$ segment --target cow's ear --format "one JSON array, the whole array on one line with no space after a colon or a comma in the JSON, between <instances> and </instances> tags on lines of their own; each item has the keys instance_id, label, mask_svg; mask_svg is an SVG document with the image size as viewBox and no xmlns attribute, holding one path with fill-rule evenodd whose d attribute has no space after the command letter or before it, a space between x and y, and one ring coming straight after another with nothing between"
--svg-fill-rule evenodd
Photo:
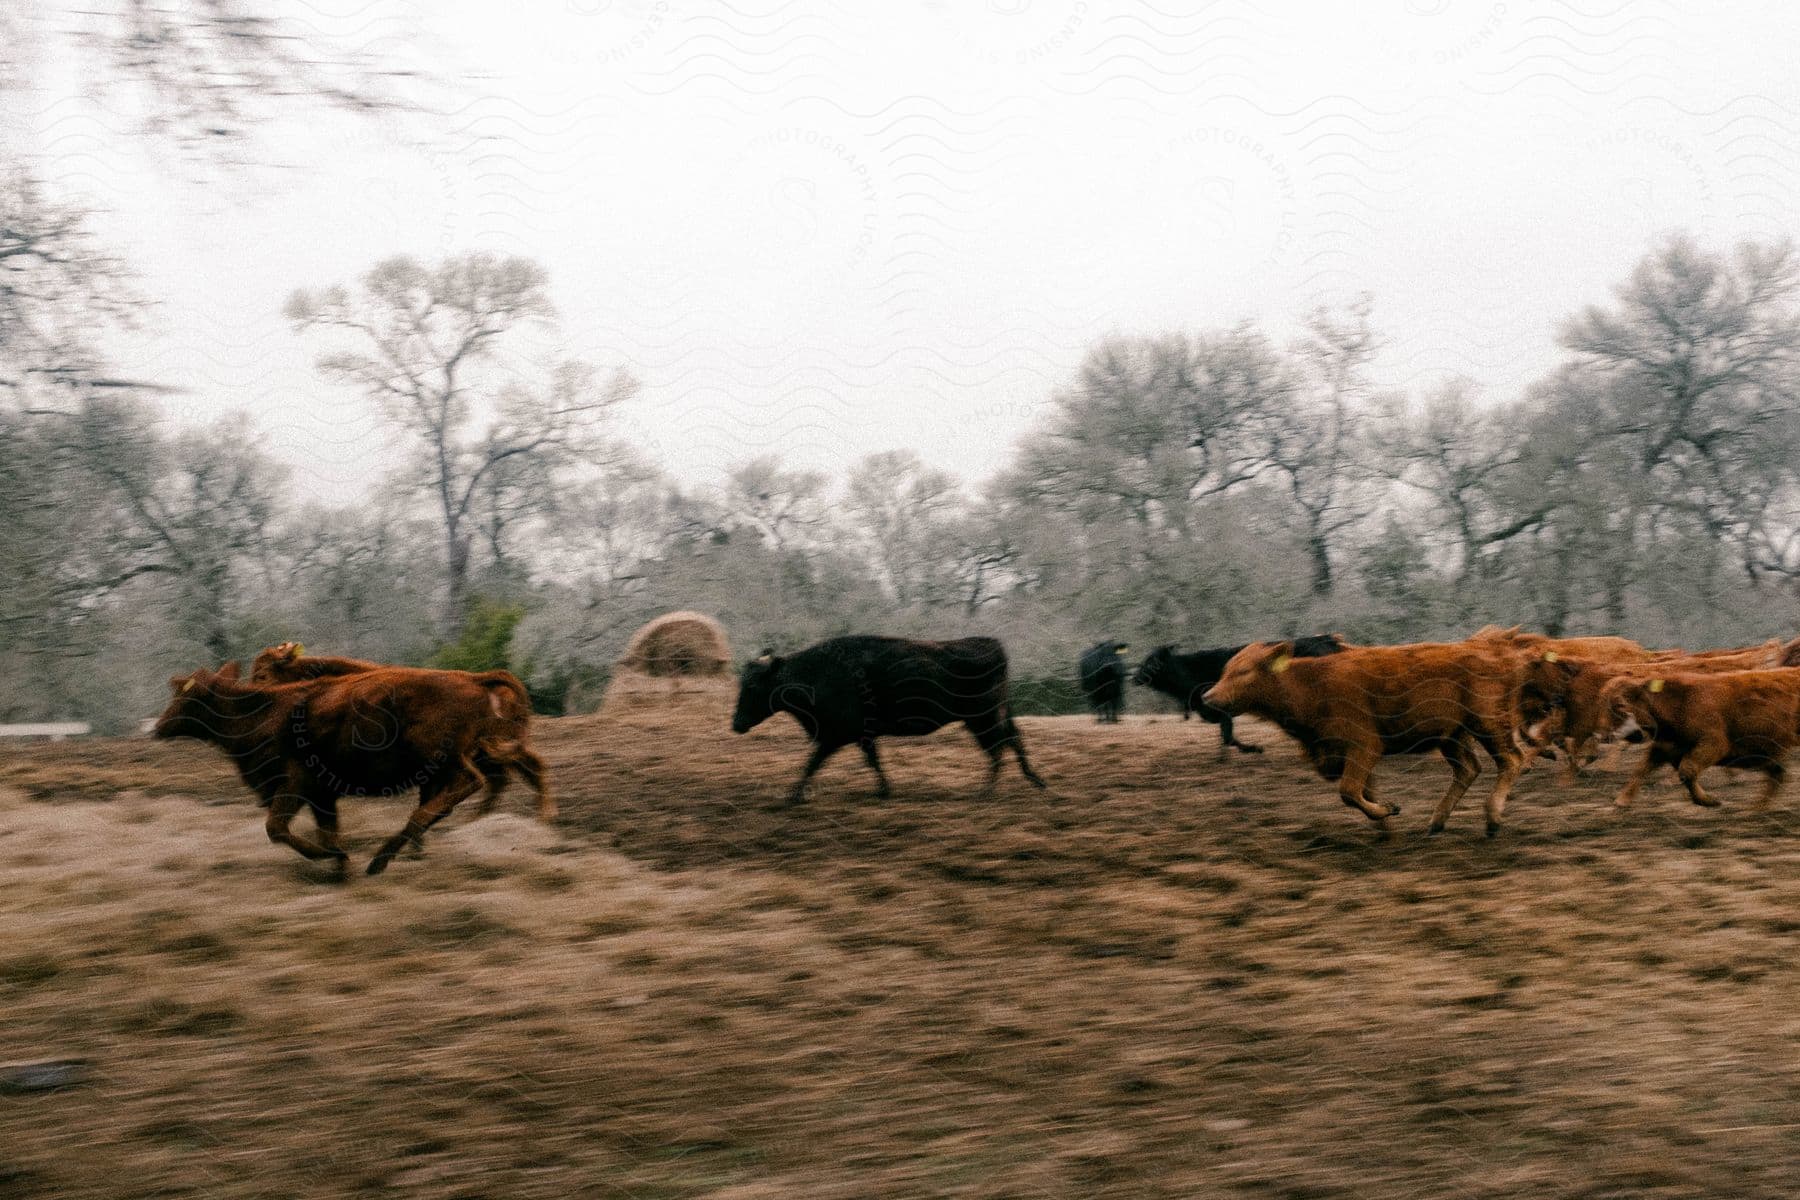
<instances>
[{"instance_id":1,"label":"cow's ear","mask_svg":"<svg viewBox=\"0 0 1800 1200\"><path fill-rule=\"evenodd\" d=\"M216 673L217 678L229 680L238 680L240 673L239 663L234 659L225 663Z\"/></svg>"},{"instance_id":2,"label":"cow's ear","mask_svg":"<svg viewBox=\"0 0 1800 1200\"><path fill-rule=\"evenodd\" d=\"M304 646L299 642L290 643L290 647L287 656L291 659L296 659L300 657L304 654Z\"/></svg>"},{"instance_id":3,"label":"cow's ear","mask_svg":"<svg viewBox=\"0 0 1800 1200\"><path fill-rule=\"evenodd\" d=\"M172 676L169 680L169 685L172 693L179 694L184 693L192 687L193 681L193 676Z\"/></svg>"},{"instance_id":4,"label":"cow's ear","mask_svg":"<svg viewBox=\"0 0 1800 1200\"><path fill-rule=\"evenodd\" d=\"M1292 663L1293 655L1293 647L1291 642L1281 642L1272 646L1267 661L1267 667L1270 673L1277 674L1285 672Z\"/></svg>"}]
</instances>

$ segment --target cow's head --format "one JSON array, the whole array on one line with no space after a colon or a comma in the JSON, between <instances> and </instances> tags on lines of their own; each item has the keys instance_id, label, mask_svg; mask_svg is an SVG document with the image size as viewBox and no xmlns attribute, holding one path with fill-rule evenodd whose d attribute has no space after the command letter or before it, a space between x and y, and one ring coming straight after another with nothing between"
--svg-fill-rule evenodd
<instances>
[{"instance_id":1,"label":"cow's head","mask_svg":"<svg viewBox=\"0 0 1800 1200\"><path fill-rule=\"evenodd\" d=\"M239 678L238 664L234 661L225 664L216 672L201 668L185 676L175 676L170 678L171 700L153 727L152 736L159 738L189 737L208 738L217 730L220 711L216 686L220 681L233 682Z\"/></svg>"},{"instance_id":2,"label":"cow's head","mask_svg":"<svg viewBox=\"0 0 1800 1200\"><path fill-rule=\"evenodd\" d=\"M1655 714L1656 699L1664 693L1668 682L1661 678L1641 678L1621 677L1609 681L1600 693L1599 706L1602 713L1602 732L1610 738L1634 740L1641 735L1653 735L1658 723Z\"/></svg>"},{"instance_id":3,"label":"cow's head","mask_svg":"<svg viewBox=\"0 0 1800 1200\"><path fill-rule=\"evenodd\" d=\"M1520 694L1520 714L1527 726L1527 736L1538 737L1536 730L1552 717L1565 709L1570 689L1583 664L1560 655L1553 650L1526 660Z\"/></svg>"},{"instance_id":4,"label":"cow's head","mask_svg":"<svg viewBox=\"0 0 1800 1200\"><path fill-rule=\"evenodd\" d=\"M1139 686L1156 687L1159 679L1166 680L1170 677L1171 660L1176 648L1173 644L1165 644L1154 649L1145 657L1131 677L1131 681Z\"/></svg>"},{"instance_id":5,"label":"cow's head","mask_svg":"<svg viewBox=\"0 0 1800 1200\"><path fill-rule=\"evenodd\" d=\"M303 644L288 641L266 648L258 653L252 663L251 676L252 681L287 681L292 677L287 670L304 652Z\"/></svg>"},{"instance_id":6,"label":"cow's head","mask_svg":"<svg viewBox=\"0 0 1800 1200\"><path fill-rule=\"evenodd\" d=\"M757 658L745 663L740 672L740 689L732 723L732 731L740 735L747 732L782 709L781 696L783 688L782 671L786 660L766 648Z\"/></svg>"},{"instance_id":7,"label":"cow's head","mask_svg":"<svg viewBox=\"0 0 1800 1200\"><path fill-rule=\"evenodd\" d=\"M1202 695L1202 702L1232 713L1242 712L1256 706L1263 698L1273 695L1282 686L1282 677L1294 661L1294 647L1290 641L1271 643L1252 643L1244 647L1226 663L1219 681Z\"/></svg>"}]
</instances>

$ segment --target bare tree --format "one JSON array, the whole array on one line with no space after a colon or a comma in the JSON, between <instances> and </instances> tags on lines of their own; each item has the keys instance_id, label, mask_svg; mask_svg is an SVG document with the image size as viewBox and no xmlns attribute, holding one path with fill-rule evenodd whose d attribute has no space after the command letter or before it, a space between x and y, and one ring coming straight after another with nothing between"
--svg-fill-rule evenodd
<instances>
[{"instance_id":1,"label":"bare tree","mask_svg":"<svg viewBox=\"0 0 1800 1200\"><path fill-rule=\"evenodd\" d=\"M901 607L938 604L948 597L953 560L948 553L953 545L953 526L964 505L956 479L947 472L929 466L913 451L888 451L867 456L852 466L846 481L845 508L855 534L882 584Z\"/></svg>"},{"instance_id":2,"label":"bare tree","mask_svg":"<svg viewBox=\"0 0 1800 1200\"><path fill-rule=\"evenodd\" d=\"M1270 410L1286 401L1292 386L1287 369L1265 338L1248 325L1197 338L1111 339L1094 348L1081 365L1075 386L1056 395L1048 428L1027 437L1007 478L1010 489L1022 497L1072 513L1111 520L1121 509L1137 527L1188 536L1195 504L1248 483L1268 468L1265 431Z\"/></svg>"},{"instance_id":3,"label":"bare tree","mask_svg":"<svg viewBox=\"0 0 1800 1200\"><path fill-rule=\"evenodd\" d=\"M285 311L298 330L337 333L340 347L317 360L325 376L357 387L382 405L385 414L420 450L417 480L440 518L445 560L445 628L459 628L467 597L472 543L484 517L497 550L505 528L550 499L550 484L559 474L583 464L602 465L616 453L603 428L609 409L636 391L636 382L622 370L602 383L591 366L577 361L562 361L535 387L497 369L498 351L510 333L553 316L545 272L533 261L477 253L450 259L432 268L404 256L386 260L367 273L356 293L342 287L294 292Z\"/></svg>"},{"instance_id":4,"label":"bare tree","mask_svg":"<svg viewBox=\"0 0 1800 1200\"><path fill-rule=\"evenodd\" d=\"M109 327L130 324L142 301L131 288L122 263L99 246L89 227L88 215L77 207L50 202L35 179L17 169L0 176L0 398L25 404L60 385L80 387L104 381L100 355L94 345L95 336Z\"/></svg>"},{"instance_id":5,"label":"bare tree","mask_svg":"<svg viewBox=\"0 0 1800 1200\"><path fill-rule=\"evenodd\" d=\"M1646 484L1644 509L1632 514L1633 538L1661 513L1678 513L1695 521L1708 537L1740 542L1742 567L1753 583L1764 560L1752 546L1772 544L1768 531L1752 532L1794 480L1792 468L1781 470L1800 450L1800 424L1794 420L1793 387L1800 378L1800 257L1790 244L1741 244L1731 256L1708 253L1687 238L1673 238L1656 248L1617 291L1613 308L1590 307L1563 326L1562 341L1577 365L1601 381L1609 437L1629 449L1630 468Z\"/></svg>"},{"instance_id":6,"label":"bare tree","mask_svg":"<svg viewBox=\"0 0 1800 1200\"><path fill-rule=\"evenodd\" d=\"M825 501L827 477L821 472L786 470L775 455L760 455L730 470L721 504L726 525L755 535L777 552L804 552L820 542L828 523Z\"/></svg>"},{"instance_id":7,"label":"bare tree","mask_svg":"<svg viewBox=\"0 0 1800 1200\"><path fill-rule=\"evenodd\" d=\"M1305 335L1293 347L1298 377L1281 404L1270 408L1266 425L1270 432L1268 460L1301 515L1311 568L1311 590L1316 597L1330 594L1334 581L1334 556L1342 533L1368 516L1370 498L1365 484L1370 473L1363 466L1368 450L1363 434L1371 390L1367 370L1380 345L1369 321L1373 301L1365 294L1339 315L1321 307L1308 316Z\"/></svg>"},{"instance_id":8,"label":"bare tree","mask_svg":"<svg viewBox=\"0 0 1800 1200\"><path fill-rule=\"evenodd\" d=\"M277 6L257 0L87 0L79 5L56 4L49 0L20 0L0 9L0 92L30 86L37 63L54 60L78 63L77 75L90 93L114 110L135 112L144 129L197 148L241 139L279 103L303 97L357 113L407 107L402 87L425 76L317 30L317 22L281 14Z\"/></svg>"}]
</instances>

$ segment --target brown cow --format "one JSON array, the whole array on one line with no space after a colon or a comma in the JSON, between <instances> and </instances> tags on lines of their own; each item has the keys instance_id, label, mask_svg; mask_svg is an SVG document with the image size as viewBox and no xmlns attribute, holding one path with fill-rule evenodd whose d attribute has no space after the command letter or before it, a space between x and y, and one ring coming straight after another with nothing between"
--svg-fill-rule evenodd
<instances>
[{"instance_id":1,"label":"brown cow","mask_svg":"<svg viewBox=\"0 0 1800 1200\"><path fill-rule=\"evenodd\" d=\"M1783 645L1779 665L1785 667L1800 667L1800 636Z\"/></svg>"},{"instance_id":2,"label":"brown cow","mask_svg":"<svg viewBox=\"0 0 1800 1200\"><path fill-rule=\"evenodd\" d=\"M1659 765L1673 764L1693 803L1710 808L1720 804L1699 785L1700 774L1713 765L1762 771L1767 780L1755 810L1766 810L1785 783L1784 759L1800 741L1800 670L1782 668L1708 675L1688 673L1642 678L1621 677L1608 683L1600 694L1618 731L1641 727L1651 740L1650 752L1615 800L1621 808L1629 805L1652 770Z\"/></svg>"},{"instance_id":3,"label":"brown cow","mask_svg":"<svg viewBox=\"0 0 1800 1200\"><path fill-rule=\"evenodd\" d=\"M1598 742L1610 739L1609 707L1600 700L1605 685L1615 678L1649 678L1657 674L1687 673L1706 674L1762 669L1776 665L1780 643L1740 650L1714 651L1644 663L1599 662L1562 656L1553 651L1528 660L1522 697L1522 713L1527 741L1536 749L1556 741L1564 752L1564 781L1574 782L1582 767L1593 760ZM1528 765L1534 751L1527 751Z\"/></svg>"},{"instance_id":4,"label":"brown cow","mask_svg":"<svg viewBox=\"0 0 1800 1200\"><path fill-rule=\"evenodd\" d=\"M250 678L254 682L288 682L359 673L391 665L347 657L304 655L304 648L299 642L287 641L264 649L256 655L252 663Z\"/></svg>"},{"instance_id":5,"label":"brown cow","mask_svg":"<svg viewBox=\"0 0 1800 1200\"><path fill-rule=\"evenodd\" d=\"M1505 645L1526 653L1540 655L1547 651L1570 657L1577 657L1600 662L1639 662L1651 660L1653 653L1631 639L1615 636L1593 636L1554 638L1547 635L1523 631L1518 625L1508 628L1488 625L1469 636L1469 641Z\"/></svg>"},{"instance_id":6,"label":"brown cow","mask_svg":"<svg viewBox=\"0 0 1800 1200\"><path fill-rule=\"evenodd\" d=\"M1719 648L1697 651L1688 651L1678 648L1673 648L1652 652L1650 661L1661 662L1693 659L1698 660L1708 660L1725 658L1742 658L1746 661L1759 661L1759 667L1743 669L1762 669L1791 665L1782 661L1786 646L1778 639L1771 639L1761 643L1745 646Z\"/></svg>"},{"instance_id":7,"label":"brown cow","mask_svg":"<svg viewBox=\"0 0 1800 1200\"><path fill-rule=\"evenodd\" d=\"M546 786L547 767L529 744L531 710L528 692L519 678L506 671L471 672L451 670L440 673L468 677L484 684L495 720L493 729L485 732L483 736L516 742L515 758L529 767L537 795L537 816L548 822L557 816L557 807ZM431 670L427 668L401 668L371 661L345 657L305 655L302 644L290 641L263 649L252 662L251 682L284 683L358 674L373 670L394 669ZM476 815L486 815L494 809L509 780L506 770L497 769L487 772L487 789Z\"/></svg>"},{"instance_id":8,"label":"brown cow","mask_svg":"<svg viewBox=\"0 0 1800 1200\"><path fill-rule=\"evenodd\" d=\"M270 840L289 845L308 858L336 860L341 874L349 863L339 839L337 803L341 796L419 792L419 804L402 830L387 840L369 864L368 874L379 874L407 843L419 845L426 830L497 773L515 771L539 788L541 816L553 815L536 756L510 736L511 726L496 719L492 692L509 687L506 680L461 673L392 668L286 684L240 682L236 662L215 671L200 670L170 679L172 699L152 731L159 738L190 737L217 745L233 759L243 779L270 809L266 827ZM290 833L289 826L302 805L312 808L320 842Z\"/></svg>"},{"instance_id":9,"label":"brown cow","mask_svg":"<svg viewBox=\"0 0 1800 1200\"><path fill-rule=\"evenodd\" d=\"M1220 682L1202 696L1205 702L1231 711L1265 716L1298 740L1323 778L1338 780L1340 797L1391 833L1388 819L1400 809L1374 800L1369 778L1383 754L1439 751L1453 767L1453 781L1434 813L1427 833L1440 833L1453 808L1481 770L1474 748L1480 746L1494 759L1500 775L1486 805L1488 836L1496 834L1509 793L1523 765L1514 740L1522 669L1517 655L1505 646L1476 643L1423 643L1390 647L1363 647L1320 658L1293 658L1291 643L1251 643L1228 663Z\"/></svg>"}]
</instances>

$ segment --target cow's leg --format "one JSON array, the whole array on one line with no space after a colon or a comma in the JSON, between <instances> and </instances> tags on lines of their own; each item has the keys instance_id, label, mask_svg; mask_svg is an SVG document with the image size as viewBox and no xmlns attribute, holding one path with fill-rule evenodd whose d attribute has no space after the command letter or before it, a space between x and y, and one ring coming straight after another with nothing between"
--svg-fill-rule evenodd
<instances>
[{"instance_id":1,"label":"cow's leg","mask_svg":"<svg viewBox=\"0 0 1800 1200\"><path fill-rule=\"evenodd\" d=\"M1340 797L1345 804L1358 809L1367 817L1378 824L1384 836L1391 836L1393 832L1389 819L1399 811L1396 806L1375 802L1368 794L1373 769L1379 757L1379 748L1352 744L1345 749L1343 770L1338 780Z\"/></svg>"},{"instance_id":2,"label":"cow's leg","mask_svg":"<svg viewBox=\"0 0 1800 1200\"><path fill-rule=\"evenodd\" d=\"M291 776L282 790L273 797L265 824L266 834L272 842L288 845L308 859L343 858L343 851L297 835L290 831L291 822L300 809L309 803L307 796ZM335 823L331 836L335 837ZM335 800L333 810L335 817Z\"/></svg>"},{"instance_id":3,"label":"cow's leg","mask_svg":"<svg viewBox=\"0 0 1800 1200\"><path fill-rule=\"evenodd\" d=\"M1678 776L1694 804L1708 808L1718 808L1721 802L1709 794L1700 786L1699 777L1704 771L1716 763L1724 754L1725 746L1703 742L1681 758L1676 767Z\"/></svg>"},{"instance_id":4,"label":"cow's leg","mask_svg":"<svg viewBox=\"0 0 1800 1200\"><path fill-rule=\"evenodd\" d=\"M1784 764L1778 761L1773 761L1763 768L1765 779L1764 787L1753 807L1754 812L1767 812L1785 784L1786 772Z\"/></svg>"},{"instance_id":5,"label":"cow's leg","mask_svg":"<svg viewBox=\"0 0 1800 1200\"><path fill-rule=\"evenodd\" d=\"M1245 742L1235 736L1232 716L1220 710L1219 723L1222 738L1221 757L1223 757L1225 747L1229 746L1234 747L1242 753L1262 753L1262 746Z\"/></svg>"},{"instance_id":6,"label":"cow's leg","mask_svg":"<svg viewBox=\"0 0 1800 1200\"><path fill-rule=\"evenodd\" d=\"M878 781L877 798L887 799L891 794L890 784L879 760L875 739L871 737L866 737L859 740L858 744L870 768L876 775Z\"/></svg>"},{"instance_id":7,"label":"cow's leg","mask_svg":"<svg viewBox=\"0 0 1800 1200\"><path fill-rule=\"evenodd\" d=\"M337 867L340 877L348 872L348 857L342 846L339 823L338 798L334 794L313 798L309 801L322 844L337 857Z\"/></svg>"},{"instance_id":8,"label":"cow's leg","mask_svg":"<svg viewBox=\"0 0 1800 1200\"><path fill-rule=\"evenodd\" d=\"M1573 784L1577 782L1581 771L1586 762L1590 743L1590 739L1565 736L1562 740L1565 759L1561 780L1565 784Z\"/></svg>"},{"instance_id":9,"label":"cow's leg","mask_svg":"<svg viewBox=\"0 0 1800 1200\"><path fill-rule=\"evenodd\" d=\"M368 875L379 875L396 854L408 843L421 848L424 833L458 804L484 786L484 775L465 755L459 758L456 769L442 778L428 781L421 789L421 801L401 830L387 840L369 864L367 870Z\"/></svg>"},{"instance_id":10,"label":"cow's leg","mask_svg":"<svg viewBox=\"0 0 1800 1200\"><path fill-rule=\"evenodd\" d=\"M1484 738L1484 747L1495 762L1499 775L1485 805L1486 835L1491 838L1497 834L1511 790L1524 769L1525 763L1514 748L1510 736Z\"/></svg>"},{"instance_id":11,"label":"cow's leg","mask_svg":"<svg viewBox=\"0 0 1800 1200\"><path fill-rule=\"evenodd\" d=\"M1012 748L1022 775L1038 789L1047 789L1047 784L1034 770L1030 764L1023 746L1022 737L1009 715L1006 720L1007 744Z\"/></svg>"},{"instance_id":12,"label":"cow's leg","mask_svg":"<svg viewBox=\"0 0 1800 1200\"><path fill-rule=\"evenodd\" d=\"M500 796L508 786L509 778L506 764L484 756L478 759L479 768L484 777L486 788L481 800L475 809L475 817L483 817L493 812Z\"/></svg>"},{"instance_id":13,"label":"cow's leg","mask_svg":"<svg viewBox=\"0 0 1800 1200\"><path fill-rule=\"evenodd\" d=\"M1452 767L1453 777L1450 785L1434 812L1426 832L1428 836L1434 836L1442 832L1449 817L1457 804L1480 772L1480 763L1466 737L1459 737L1441 744L1439 751Z\"/></svg>"},{"instance_id":14,"label":"cow's leg","mask_svg":"<svg viewBox=\"0 0 1800 1200\"><path fill-rule=\"evenodd\" d=\"M548 768L543 759L532 748L519 744L509 758L507 766L515 772L534 790L536 797L536 818L547 825L558 818L559 808L548 786Z\"/></svg>"},{"instance_id":15,"label":"cow's leg","mask_svg":"<svg viewBox=\"0 0 1800 1200\"><path fill-rule=\"evenodd\" d=\"M1615 798L1615 806L1622 808L1628 807L1634 800L1649 776L1657 766L1663 765L1671 760L1659 751L1658 744L1653 742L1636 770Z\"/></svg>"},{"instance_id":16,"label":"cow's leg","mask_svg":"<svg viewBox=\"0 0 1800 1200\"><path fill-rule=\"evenodd\" d=\"M786 804L795 805L804 801L806 788L810 780L828 758L842 748L843 743L817 742L810 754L800 777L793 786L786 799Z\"/></svg>"},{"instance_id":17,"label":"cow's leg","mask_svg":"<svg viewBox=\"0 0 1800 1200\"><path fill-rule=\"evenodd\" d=\"M983 724L984 717L969 719L963 723L990 758L990 770L985 790L991 791L997 784L1005 749L1011 747L1023 776L1035 786L1041 789L1047 786L1030 765L1019 731L1008 713L988 714L987 723Z\"/></svg>"}]
</instances>

